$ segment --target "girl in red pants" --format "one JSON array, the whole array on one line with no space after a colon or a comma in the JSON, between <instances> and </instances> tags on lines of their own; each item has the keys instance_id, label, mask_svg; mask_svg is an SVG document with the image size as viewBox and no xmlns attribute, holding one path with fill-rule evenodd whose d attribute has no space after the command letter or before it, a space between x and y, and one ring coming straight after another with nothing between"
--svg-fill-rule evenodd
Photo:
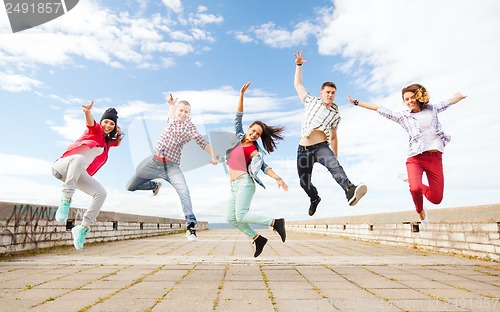
<instances>
[{"instance_id":1,"label":"girl in red pants","mask_svg":"<svg viewBox=\"0 0 500 312\"><path fill-rule=\"evenodd\" d=\"M453 97L438 104L429 104L429 96L425 87L419 84L412 84L402 89L402 98L409 109L399 112L395 112L381 106L347 97L352 104L376 111L382 116L398 123L407 131L409 138L408 158L406 164L411 195L417 212L424 227L428 225L429 221L426 211L423 205L423 195L433 204L439 204L443 197L444 182L442 160L442 155L445 146L450 140L450 136L443 132L437 114L467 97L459 93L455 93ZM422 184L422 176L425 171L429 185Z\"/></svg>"}]
</instances>

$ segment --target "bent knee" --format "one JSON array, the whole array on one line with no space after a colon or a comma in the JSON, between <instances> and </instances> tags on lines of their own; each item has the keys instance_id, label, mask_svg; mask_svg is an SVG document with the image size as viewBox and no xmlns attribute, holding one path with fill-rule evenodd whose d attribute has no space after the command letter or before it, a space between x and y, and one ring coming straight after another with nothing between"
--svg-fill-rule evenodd
<instances>
[{"instance_id":1,"label":"bent knee","mask_svg":"<svg viewBox=\"0 0 500 312\"><path fill-rule=\"evenodd\" d=\"M432 197L427 199L431 202L431 203L436 204L436 205L441 203L442 199L443 199L442 196L440 197Z\"/></svg>"},{"instance_id":2,"label":"bent knee","mask_svg":"<svg viewBox=\"0 0 500 312\"><path fill-rule=\"evenodd\" d=\"M233 217L228 217L226 218L226 222L227 222L232 225L233 225L233 226L237 224L237 222L235 218Z\"/></svg>"},{"instance_id":3,"label":"bent knee","mask_svg":"<svg viewBox=\"0 0 500 312\"><path fill-rule=\"evenodd\" d=\"M413 186L415 187L410 187L410 189L409 189L412 194L416 194L414 193L418 194L423 192L423 189L421 187L417 187Z\"/></svg>"},{"instance_id":4,"label":"bent knee","mask_svg":"<svg viewBox=\"0 0 500 312\"><path fill-rule=\"evenodd\" d=\"M94 195L95 198L101 198L102 200L106 199L107 195L107 191L105 189L101 189L97 191Z\"/></svg>"}]
</instances>

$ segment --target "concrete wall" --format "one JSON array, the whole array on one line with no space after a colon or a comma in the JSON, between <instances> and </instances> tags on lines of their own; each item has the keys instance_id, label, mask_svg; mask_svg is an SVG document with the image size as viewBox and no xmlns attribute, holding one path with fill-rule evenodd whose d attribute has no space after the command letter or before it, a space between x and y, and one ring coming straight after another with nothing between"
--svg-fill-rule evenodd
<instances>
[{"instance_id":1,"label":"concrete wall","mask_svg":"<svg viewBox=\"0 0 500 312\"><path fill-rule=\"evenodd\" d=\"M22 203L0 202L0 256L14 254L26 251L73 244L71 232L71 228L80 223L85 209L71 208L67 223L62 223L55 221L56 206L39 205ZM174 233L181 230L185 230L185 220L156 217L101 211L96 221L86 239L86 243L109 241L137 238ZM208 230L208 222L199 222L197 230Z\"/></svg>"},{"instance_id":2,"label":"concrete wall","mask_svg":"<svg viewBox=\"0 0 500 312\"><path fill-rule=\"evenodd\" d=\"M490 205L443 209L436 209L428 211L431 224L427 228L423 229L414 211L409 211L336 218L314 219L299 221L287 221L287 231L291 231L339 236L366 241L373 241L390 245L397 245L433 251L479 258L500 262L500 204Z\"/></svg>"}]
</instances>

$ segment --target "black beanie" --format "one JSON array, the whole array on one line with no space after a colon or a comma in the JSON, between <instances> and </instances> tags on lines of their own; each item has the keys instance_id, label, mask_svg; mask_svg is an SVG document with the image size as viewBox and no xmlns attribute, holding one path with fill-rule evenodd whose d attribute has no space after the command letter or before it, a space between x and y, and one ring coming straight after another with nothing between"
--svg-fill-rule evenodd
<instances>
[{"instance_id":1,"label":"black beanie","mask_svg":"<svg viewBox=\"0 0 500 312\"><path fill-rule=\"evenodd\" d=\"M108 108L103 114L101 118L101 122L103 119L107 119L111 120L115 122L116 125L118 117L117 113L118 114L115 108Z\"/></svg>"}]
</instances>

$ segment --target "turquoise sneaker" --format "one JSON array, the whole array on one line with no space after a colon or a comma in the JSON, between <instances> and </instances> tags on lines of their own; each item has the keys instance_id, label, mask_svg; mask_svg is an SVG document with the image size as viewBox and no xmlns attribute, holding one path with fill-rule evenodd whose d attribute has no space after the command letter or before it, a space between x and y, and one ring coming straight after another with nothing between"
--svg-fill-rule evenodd
<instances>
[{"instance_id":1,"label":"turquoise sneaker","mask_svg":"<svg viewBox=\"0 0 500 312\"><path fill-rule=\"evenodd\" d=\"M66 219L67 221L69 211L72 200L71 198L62 198L58 209L56 212L56 216L55 214L56 221L61 222L66 222Z\"/></svg>"},{"instance_id":2,"label":"turquoise sneaker","mask_svg":"<svg viewBox=\"0 0 500 312\"><path fill-rule=\"evenodd\" d=\"M73 236L73 240L74 246L76 250L82 250L86 236L90 231L90 227L85 231L83 227L84 226L79 225L74 227L73 227L71 231Z\"/></svg>"}]
</instances>

